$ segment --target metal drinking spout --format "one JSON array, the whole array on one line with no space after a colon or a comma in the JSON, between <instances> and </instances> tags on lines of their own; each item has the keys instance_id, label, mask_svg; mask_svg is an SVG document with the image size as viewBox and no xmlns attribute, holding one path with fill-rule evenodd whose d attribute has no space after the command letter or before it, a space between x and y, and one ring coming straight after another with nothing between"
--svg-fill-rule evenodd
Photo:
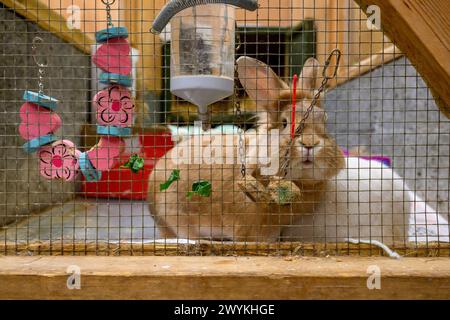
<instances>
[{"instance_id":1,"label":"metal drinking spout","mask_svg":"<svg viewBox=\"0 0 450 320\"><path fill-rule=\"evenodd\" d=\"M210 115L209 114L208 110L208 106L198 106L198 120L201 121L202 125L202 129L203 131L207 131L211 129Z\"/></svg>"}]
</instances>

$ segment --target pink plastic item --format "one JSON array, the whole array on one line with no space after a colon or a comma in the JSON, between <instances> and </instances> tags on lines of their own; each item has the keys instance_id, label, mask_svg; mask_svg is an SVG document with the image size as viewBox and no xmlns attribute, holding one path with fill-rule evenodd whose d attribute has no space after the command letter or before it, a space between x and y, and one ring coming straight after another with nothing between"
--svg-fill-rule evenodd
<instances>
[{"instance_id":1,"label":"pink plastic item","mask_svg":"<svg viewBox=\"0 0 450 320\"><path fill-rule=\"evenodd\" d=\"M61 118L55 113L43 107L41 107L33 103L27 102L21 106L20 111L20 117L22 121L19 127L19 133L24 139L29 140L52 133L53 133L61 127Z\"/></svg>"},{"instance_id":2,"label":"pink plastic item","mask_svg":"<svg viewBox=\"0 0 450 320\"><path fill-rule=\"evenodd\" d=\"M78 160L80 152L70 140L58 140L50 145L40 148L38 152L38 156L40 160L40 174L47 179L62 179L66 181L72 181L78 173L79 167L79 162Z\"/></svg>"},{"instance_id":3,"label":"pink plastic item","mask_svg":"<svg viewBox=\"0 0 450 320\"><path fill-rule=\"evenodd\" d=\"M88 157L92 164L96 169L100 171L109 170L112 168L115 159L118 158L124 147L124 142L121 138L112 136L104 136L100 138L99 143L87 152Z\"/></svg>"},{"instance_id":4,"label":"pink plastic item","mask_svg":"<svg viewBox=\"0 0 450 320\"><path fill-rule=\"evenodd\" d=\"M101 91L96 94L93 100L94 108L97 108L97 121L98 125L124 127L131 127L133 123L133 110L134 106L130 91L124 87L118 85L114 85Z\"/></svg>"},{"instance_id":5,"label":"pink plastic item","mask_svg":"<svg viewBox=\"0 0 450 320\"><path fill-rule=\"evenodd\" d=\"M110 73L114 73L122 75L129 75L131 71L131 67L130 46L128 42L125 38L114 38L109 40L98 48L93 57L93 62L100 68L105 71Z\"/></svg>"}]
</instances>

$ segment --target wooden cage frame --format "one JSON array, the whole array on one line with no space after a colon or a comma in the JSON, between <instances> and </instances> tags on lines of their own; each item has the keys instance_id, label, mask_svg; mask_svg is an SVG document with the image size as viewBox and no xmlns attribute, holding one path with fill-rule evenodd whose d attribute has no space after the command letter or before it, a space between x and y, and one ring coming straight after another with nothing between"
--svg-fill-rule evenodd
<instances>
[{"instance_id":1,"label":"wooden cage frame","mask_svg":"<svg viewBox=\"0 0 450 320\"><path fill-rule=\"evenodd\" d=\"M37 256L0 256L0 299L91 299L95 298L110 299L390 299L450 299L450 248L448 244L430 243L423 247L395 249L407 257L397 260L375 255L381 253L380 249L366 245L340 244L268 244L264 245L238 244L229 245L200 242L195 245L142 244L136 245L136 251L131 244L72 244L68 246L55 243L18 244L14 243L2 244L0 252L22 252L26 255L40 254ZM445 0L424 1L412 0L356 0L364 10L370 4L377 4L383 10L382 23L383 30L413 63L432 89L440 109L445 115L450 116L450 92L447 87L450 82L450 66L449 62L450 32L441 31L440 21L447 21L450 9ZM67 29L65 21L37 0L1 0L4 4L68 41L87 54L93 40L83 33ZM80 290L69 290L66 286L68 276L67 267L72 265L80 266L82 283ZM367 288L368 266L379 266L381 273L381 290L371 290ZM355 77L368 70L367 65L373 66L388 62L376 55L365 65L357 67L348 76ZM397 57L392 47L386 49L390 60ZM246 254L260 254L264 252L268 256L238 256L245 249ZM139 252L146 253L153 256L135 257ZM111 256L80 256L86 254L98 254ZM195 256L174 256L180 253L190 254ZM321 257L308 257L313 254ZM44 256L50 254L61 256Z\"/></svg>"}]
</instances>

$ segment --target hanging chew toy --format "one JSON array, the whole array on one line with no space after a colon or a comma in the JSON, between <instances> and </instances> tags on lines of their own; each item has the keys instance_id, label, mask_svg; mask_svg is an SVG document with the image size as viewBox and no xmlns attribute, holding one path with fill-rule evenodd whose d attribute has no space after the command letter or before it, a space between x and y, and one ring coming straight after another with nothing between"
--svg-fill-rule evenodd
<instances>
[{"instance_id":1,"label":"hanging chew toy","mask_svg":"<svg viewBox=\"0 0 450 320\"><path fill-rule=\"evenodd\" d=\"M96 33L96 40L101 44L93 58L94 63L103 71L100 77L100 82L109 85L105 89L97 93L93 100L93 105L96 110L97 132L101 137L98 143L86 152L80 152L71 140L58 140L54 134L61 126L61 119L55 112L58 100L43 94L43 77L47 64L37 62L36 54L36 44L44 42L37 36L33 41L33 57L39 69L39 92L25 91L24 96L25 101L20 110L21 123L19 127L19 133L27 141L22 148L29 153L37 152L40 163L40 172L43 177L49 179L61 179L67 181L73 181L80 170L87 181L96 181L100 179L102 171L110 170L116 158L120 155L124 147L123 137L131 134L131 127L133 123L133 112L134 106L131 93L127 87L131 87L131 67L130 46L127 41L128 33L127 29L122 27L114 27L111 20L110 7L115 1L101 1L106 5L108 21L107 28Z\"/></svg>"},{"instance_id":2,"label":"hanging chew toy","mask_svg":"<svg viewBox=\"0 0 450 320\"><path fill-rule=\"evenodd\" d=\"M56 112L58 100L44 94L44 85L43 80L45 73L45 69L48 65L47 61L45 62L38 62L37 45L43 43L43 39L39 37L34 37L32 44L32 56L36 65L38 66L38 84L39 90L37 93L32 91L25 91L23 97L24 103L19 110L21 122L19 128L19 133L27 142L23 145L23 149L28 153L32 153L37 152L40 159L40 172L42 176L48 179L62 179L68 181L73 181L79 170L79 159L80 153L72 142L68 140L59 140L54 133L61 127L62 123L61 119Z\"/></svg>"}]
</instances>

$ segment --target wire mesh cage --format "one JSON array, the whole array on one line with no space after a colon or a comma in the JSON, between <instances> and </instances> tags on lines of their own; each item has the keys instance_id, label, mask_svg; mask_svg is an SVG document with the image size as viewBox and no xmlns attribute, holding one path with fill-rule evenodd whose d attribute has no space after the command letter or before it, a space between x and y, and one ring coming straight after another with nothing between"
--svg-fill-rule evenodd
<instances>
[{"instance_id":1,"label":"wire mesh cage","mask_svg":"<svg viewBox=\"0 0 450 320\"><path fill-rule=\"evenodd\" d=\"M190 8L181 8L157 35L149 31L166 2L137 0L95 1L61 0L1 1L0 8L1 75L0 80L0 254L7 255L289 255L426 255L449 256L450 119L444 114L448 107L425 82L405 53L401 52L380 29L376 8L365 11L352 0L296 0L258 1L257 9L235 8L236 1L225 4L192 3ZM217 83L215 76L226 79Z\"/></svg>"}]
</instances>

